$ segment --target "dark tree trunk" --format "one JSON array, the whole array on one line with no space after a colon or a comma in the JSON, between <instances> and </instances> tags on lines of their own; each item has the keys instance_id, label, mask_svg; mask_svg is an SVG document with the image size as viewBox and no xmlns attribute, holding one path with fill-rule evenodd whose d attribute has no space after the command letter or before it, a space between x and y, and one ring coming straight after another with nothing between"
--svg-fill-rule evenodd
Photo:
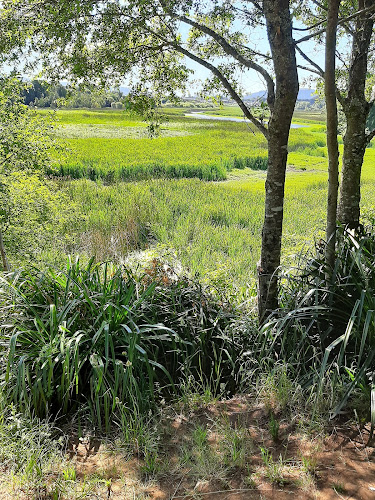
<instances>
[{"instance_id":1,"label":"dark tree trunk","mask_svg":"<svg viewBox=\"0 0 375 500\"><path fill-rule=\"evenodd\" d=\"M288 152L287 148L291 122L299 89L294 43L292 37L292 25L288 0L263 0L263 6L267 24L267 33L271 49L276 79L276 89L274 101L271 105L271 116L269 122L268 151L268 166L266 184L265 215L262 233L262 240L261 257L258 267L259 288L258 293L258 309L259 319L262 324L272 312L278 308L278 271L280 263L283 217L285 176Z\"/></svg>"},{"instance_id":2,"label":"dark tree trunk","mask_svg":"<svg viewBox=\"0 0 375 500\"><path fill-rule=\"evenodd\" d=\"M366 123L370 107L365 96L365 85L367 73L368 55L374 23L373 12L365 12L356 19L356 27L353 34L352 51L349 69L348 91L347 96L342 102L343 108L346 118L346 132L344 138L344 150L338 216L339 223L354 229L359 226L360 212L360 186L361 172L365 151L368 141L368 137L366 133ZM363 0L358 3L359 10L375 5L375 0Z\"/></svg>"},{"instance_id":3,"label":"dark tree trunk","mask_svg":"<svg viewBox=\"0 0 375 500\"><path fill-rule=\"evenodd\" d=\"M336 56L336 44L338 13L341 0L330 0L328 3L328 14L326 34L325 63L325 95L327 114L327 127L328 169L328 188L327 217L326 238L327 242L326 251L326 261L329 267L333 268L335 259L335 251L337 216L338 185L339 173L339 153L337 133L338 125L336 94L335 62Z\"/></svg>"}]
</instances>

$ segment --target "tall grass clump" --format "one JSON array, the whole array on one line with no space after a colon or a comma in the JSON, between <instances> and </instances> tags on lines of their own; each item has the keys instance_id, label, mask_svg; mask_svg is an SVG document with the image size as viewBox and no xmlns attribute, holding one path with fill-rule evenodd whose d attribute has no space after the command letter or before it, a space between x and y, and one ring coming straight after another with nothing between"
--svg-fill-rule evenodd
<instances>
[{"instance_id":1,"label":"tall grass clump","mask_svg":"<svg viewBox=\"0 0 375 500\"><path fill-rule=\"evenodd\" d=\"M161 161L158 162L146 163L142 165L125 165L90 159L77 163L62 164L56 169L52 169L46 174L61 177L66 177L72 179L78 179L85 178L95 181L100 180L109 184L124 181L136 181L155 178L169 179L192 178L196 178L207 181L217 181L226 179L226 169L220 163L216 164L205 164L197 165L181 164L169 165Z\"/></svg>"},{"instance_id":2,"label":"tall grass clump","mask_svg":"<svg viewBox=\"0 0 375 500\"><path fill-rule=\"evenodd\" d=\"M109 428L113 415L119 406L145 413L155 405L159 397L177 393L181 378L191 375L218 388L221 382L234 380L238 346L227 331L235 313L229 306L212 297L197 283L167 273L156 263L141 277L136 277L126 269L108 264L94 264L93 259L84 267L78 261L69 263L66 271L60 272L50 269L46 272L21 270L1 280L1 311L2 319L0 343L2 391L8 403L12 402L21 410L43 417L48 414L63 416L74 410L85 414L99 428Z\"/></svg>"},{"instance_id":3,"label":"tall grass clump","mask_svg":"<svg viewBox=\"0 0 375 500\"><path fill-rule=\"evenodd\" d=\"M265 155L255 155L251 157L241 157L233 156L227 159L222 160L226 170L230 171L233 169L242 169L249 168L253 170L267 170L268 164L268 157Z\"/></svg>"},{"instance_id":4,"label":"tall grass clump","mask_svg":"<svg viewBox=\"0 0 375 500\"><path fill-rule=\"evenodd\" d=\"M375 422L375 292L375 233L362 230L356 234L342 228L338 231L335 266L333 270L327 269L324 258L324 244L318 244L316 257L305 259L298 271L284 277L283 305L278 317L274 318L263 328L258 346L261 359L266 359L272 364L281 359L287 362L289 368L305 389L310 389L314 399L318 401L328 383L332 396L330 403L332 415L338 415L358 391L372 405L371 412L373 426Z\"/></svg>"}]
</instances>

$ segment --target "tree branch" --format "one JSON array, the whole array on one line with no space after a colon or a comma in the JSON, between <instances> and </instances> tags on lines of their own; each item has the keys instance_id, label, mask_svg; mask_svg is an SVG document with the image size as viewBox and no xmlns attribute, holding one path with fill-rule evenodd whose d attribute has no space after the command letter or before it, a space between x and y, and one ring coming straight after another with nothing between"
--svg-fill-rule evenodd
<instances>
[{"instance_id":1,"label":"tree branch","mask_svg":"<svg viewBox=\"0 0 375 500\"><path fill-rule=\"evenodd\" d=\"M324 77L324 70L316 63L310 58L307 55L304 51L297 46L299 45L295 45L295 47L299 54L310 64L317 70L312 72L317 72L323 79Z\"/></svg>"},{"instance_id":2,"label":"tree branch","mask_svg":"<svg viewBox=\"0 0 375 500\"><path fill-rule=\"evenodd\" d=\"M319 2L316 0L312 0L313 3L323 10L325 10L327 13L328 9L328 8L320 2Z\"/></svg>"},{"instance_id":3,"label":"tree branch","mask_svg":"<svg viewBox=\"0 0 375 500\"><path fill-rule=\"evenodd\" d=\"M186 49L182 47L178 44L171 43L174 49L184 55L208 69L220 80L224 87L232 98L239 106L243 112L246 118L254 124L268 140L268 129L253 115L229 82L223 74L214 66L210 63L190 52Z\"/></svg>"},{"instance_id":4,"label":"tree branch","mask_svg":"<svg viewBox=\"0 0 375 500\"><path fill-rule=\"evenodd\" d=\"M361 15L371 11L375 10L375 5L370 6L370 7L360 10L353 14L345 18L339 20L337 24L340 25L344 24L349 21L354 19ZM323 28L314 33L307 35L296 41L295 40L295 44L298 44L302 42L307 41L316 36L320 34L324 34L326 30L327 29Z\"/></svg>"},{"instance_id":5,"label":"tree branch","mask_svg":"<svg viewBox=\"0 0 375 500\"><path fill-rule=\"evenodd\" d=\"M292 29L295 31L310 31L310 30L315 28L321 25L325 22L326 22L326 19L324 19L308 27L304 28L299 28L293 27Z\"/></svg>"},{"instance_id":6,"label":"tree branch","mask_svg":"<svg viewBox=\"0 0 375 500\"><path fill-rule=\"evenodd\" d=\"M210 28L191 19L180 14L177 18L202 32L212 37L223 49L228 55L230 55L246 67L255 71L262 75L266 82L267 86L267 101L271 109L272 109L275 97L275 87L273 79L267 71L263 67L242 55L237 49L227 42L227 40L219 34Z\"/></svg>"}]
</instances>

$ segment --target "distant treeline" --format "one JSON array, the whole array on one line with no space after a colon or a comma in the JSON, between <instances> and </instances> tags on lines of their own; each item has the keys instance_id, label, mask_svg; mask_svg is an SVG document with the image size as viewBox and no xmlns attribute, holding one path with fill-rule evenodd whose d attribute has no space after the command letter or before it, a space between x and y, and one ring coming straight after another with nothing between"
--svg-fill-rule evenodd
<instances>
[{"instance_id":1,"label":"distant treeline","mask_svg":"<svg viewBox=\"0 0 375 500\"><path fill-rule=\"evenodd\" d=\"M125 100L123 93L119 90L82 90L71 88L60 83L56 84L51 84L42 80L33 80L23 89L23 95L25 104L42 108L53 108L65 106L72 108L93 108L93 109L113 107L118 109L124 106Z\"/></svg>"}]
</instances>

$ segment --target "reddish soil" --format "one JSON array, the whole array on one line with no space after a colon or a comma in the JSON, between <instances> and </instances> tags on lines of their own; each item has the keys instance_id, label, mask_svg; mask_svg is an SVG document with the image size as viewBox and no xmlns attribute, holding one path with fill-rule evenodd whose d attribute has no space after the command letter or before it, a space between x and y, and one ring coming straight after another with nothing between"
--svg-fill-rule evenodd
<instances>
[{"instance_id":1,"label":"reddish soil","mask_svg":"<svg viewBox=\"0 0 375 500\"><path fill-rule=\"evenodd\" d=\"M338 423L319 435L303 433L292 419L284 420L278 415L280 423L279 436L276 441L272 440L269 426L270 418L265 406L253 407L247 399L238 397L231 400L188 411L166 417L161 450L159 457L162 466L156 480L146 483L142 477L143 460L139 458L126 459L119 449L98 440L71 440L68 452L68 462L76 474L74 495L60 497L66 499L80 498L128 500L256 500L316 499L323 500L375 500L375 448L368 444L370 425L366 425L361 428L353 424ZM208 444L216 449L223 438L216 423L225 420L230 427L244 429L252 443L251 451L246 458L246 466L230 468L226 471L225 481L217 478L201 480L179 462L178 454L183 444L190 443L191 432L197 425L210 429ZM20 488L10 489L2 485L0 476L0 499L53 498L49 496L31 496ZM279 476L270 475L270 468L262 458L261 448L268 451L270 464L276 464ZM96 486L79 497L80 487L91 480Z\"/></svg>"},{"instance_id":2,"label":"reddish soil","mask_svg":"<svg viewBox=\"0 0 375 500\"><path fill-rule=\"evenodd\" d=\"M293 422L282 422L280 426L279 438L276 443L270 438L268 413L264 407L249 408L248 402L240 398L235 398L230 401L215 404L186 416L178 415L171 419L167 435L164 439L167 451L164 459L170 462L171 472L150 485L141 485L139 478L139 467L142 462L138 460L125 461L116 454L110 456L102 451L102 447L98 442L89 448L79 444L71 460L75 463L78 477L87 476L100 469L107 470L109 475L113 472L110 498L119 499L130 498L126 491L130 488L142 490L142 498L170 500L174 499L237 500L265 499L269 500L300 499L307 500L311 499L332 500L336 499L355 500L375 500L375 448L367 445L369 437L369 424L361 428L351 424L339 424L327 431L323 437L302 435ZM224 415L233 426L240 425L247 428L254 444L253 453L250 458L251 470L254 474L253 482L250 486L246 484L243 471L235 470L224 486L221 481L197 481L191 478L186 471L179 474L174 473L175 456L174 452L183 440L193 422L208 426ZM283 485L269 480L259 447L268 449L274 462L278 462L280 454L285 465L282 469ZM302 456L307 458L313 470L308 473L302 469ZM213 433L210 440L220 441L220 436ZM108 496L97 496L94 498L105 498Z\"/></svg>"}]
</instances>

